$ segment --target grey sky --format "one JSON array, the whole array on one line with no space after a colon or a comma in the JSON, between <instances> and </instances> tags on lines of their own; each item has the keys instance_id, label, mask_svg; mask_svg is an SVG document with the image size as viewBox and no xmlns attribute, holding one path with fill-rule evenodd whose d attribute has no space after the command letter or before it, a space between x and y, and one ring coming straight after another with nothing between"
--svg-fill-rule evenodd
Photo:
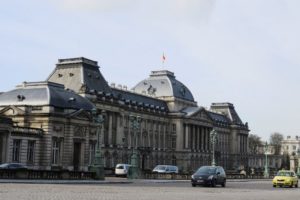
<instances>
[{"instance_id":1,"label":"grey sky","mask_svg":"<svg viewBox=\"0 0 300 200\"><path fill-rule=\"evenodd\" d=\"M259 135L266 140L272 132L277 131L287 135L300 135L298 126L300 105L299 83L300 65L300 27L300 1L296 0L140 0L31 0L24 1L10 0L2 0L0 6L0 40L1 78L0 91L8 91L23 81L44 81L53 69L58 58L83 56L98 61L102 72L107 81L132 87L141 80L149 76L151 70L166 69L174 72L177 78L189 88L200 106L209 107L212 102L233 102L243 121L248 122L252 133ZM161 57L164 51L167 59L164 67L162 66Z\"/></svg>"}]
</instances>

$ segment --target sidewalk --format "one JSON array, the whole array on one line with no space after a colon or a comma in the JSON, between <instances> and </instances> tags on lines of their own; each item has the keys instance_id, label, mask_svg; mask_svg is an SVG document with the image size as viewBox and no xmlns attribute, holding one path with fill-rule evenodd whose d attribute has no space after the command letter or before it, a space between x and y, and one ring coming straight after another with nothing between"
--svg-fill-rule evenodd
<instances>
[{"instance_id":1,"label":"sidewalk","mask_svg":"<svg viewBox=\"0 0 300 200\"><path fill-rule=\"evenodd\" d=\"M11 184L9 183L30 184L123 184L140 183L144 183L142 184L149 183L167 183L186 182L190 183L190 180L171 180L151 179L131 179L112 177L106 177L105 180L53 180L33 179L0 179L0 184L6 184L4 183ZM271 181L271 179L227 179L227 182L242 182L261 181Z\"/></svg>"}]
</instances>

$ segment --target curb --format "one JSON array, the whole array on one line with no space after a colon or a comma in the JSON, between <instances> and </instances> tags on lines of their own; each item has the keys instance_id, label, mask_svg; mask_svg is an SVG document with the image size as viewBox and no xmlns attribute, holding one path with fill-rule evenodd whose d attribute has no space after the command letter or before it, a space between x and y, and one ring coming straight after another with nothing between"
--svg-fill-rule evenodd
<instances>
[{"instance_id":1,"label":"curb","mask_svg":"<svg viewBox=\"0 0 300 200\"><path fill-rule=\"evenodd\" d=\"M190 180L172 180L152 179L133 179L127 180L129 179L119 180L120 179L115 180L111 179L105 180L49 180L33 179L27 180L29 179L0 179L0 184L126 184L139 183L143 184L152 183L179 183L190 182ZM264 181L270 181L273 179L227 179L227 182L245 182Z\"/></svg>"}]
</instances>

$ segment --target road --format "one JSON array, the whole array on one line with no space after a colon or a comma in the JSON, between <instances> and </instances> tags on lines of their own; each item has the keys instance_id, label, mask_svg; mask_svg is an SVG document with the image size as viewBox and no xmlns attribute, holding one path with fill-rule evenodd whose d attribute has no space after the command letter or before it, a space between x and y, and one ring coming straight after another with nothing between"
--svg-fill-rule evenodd
<instances>
[{"instance_id":1,"label":"road","mask_svg":"<svg viewBox=\"0 0 300 200\"><path fill-rule=\"evenodd\" d=\"M215 188L205 187L192 187L188 181L167 182L147 181L139 180L132 183L122 184L54 184L10 184L4 183L0 184L0 200L99 200L120 200L132 200L136 199L145 200L153 200L157 199L170 200L181 200L185 199L190 200L213 200L217 199L226 200L267 200L298 199L300 195L300 188L273 188L270 181L228 181L225 189L219 186Z\"/></svg>"}]
</instances>

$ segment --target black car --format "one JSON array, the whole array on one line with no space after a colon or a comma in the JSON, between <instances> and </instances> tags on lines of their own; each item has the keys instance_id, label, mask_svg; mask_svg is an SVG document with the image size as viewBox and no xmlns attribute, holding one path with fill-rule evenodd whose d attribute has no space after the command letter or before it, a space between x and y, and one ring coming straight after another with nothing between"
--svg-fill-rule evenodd
<instances>
[{"instance_id":1,"label":"black car","mask_svg":"<svg viewBox=\"0 0 300 200\"><path fill-rule=\"evenodd\" d=\"M0 169L27 169L27 166L24 165L20 163L5 163L0 165Z\"/></svg>"},{"instance_id":2,"label":"black car","mask_svg":"<svg viewBox=\"0 0 300 200\"><path fill-rule=\"evenodd\" d=\"M197 185L209 185L213 187L217 186L215 185L220 185L223 187L225 187L226 183L226 175L224 170L223 167L219 166L202 166L192 175L191 179L191 183L194 188Z\"/></svg>"}]
</instances>

